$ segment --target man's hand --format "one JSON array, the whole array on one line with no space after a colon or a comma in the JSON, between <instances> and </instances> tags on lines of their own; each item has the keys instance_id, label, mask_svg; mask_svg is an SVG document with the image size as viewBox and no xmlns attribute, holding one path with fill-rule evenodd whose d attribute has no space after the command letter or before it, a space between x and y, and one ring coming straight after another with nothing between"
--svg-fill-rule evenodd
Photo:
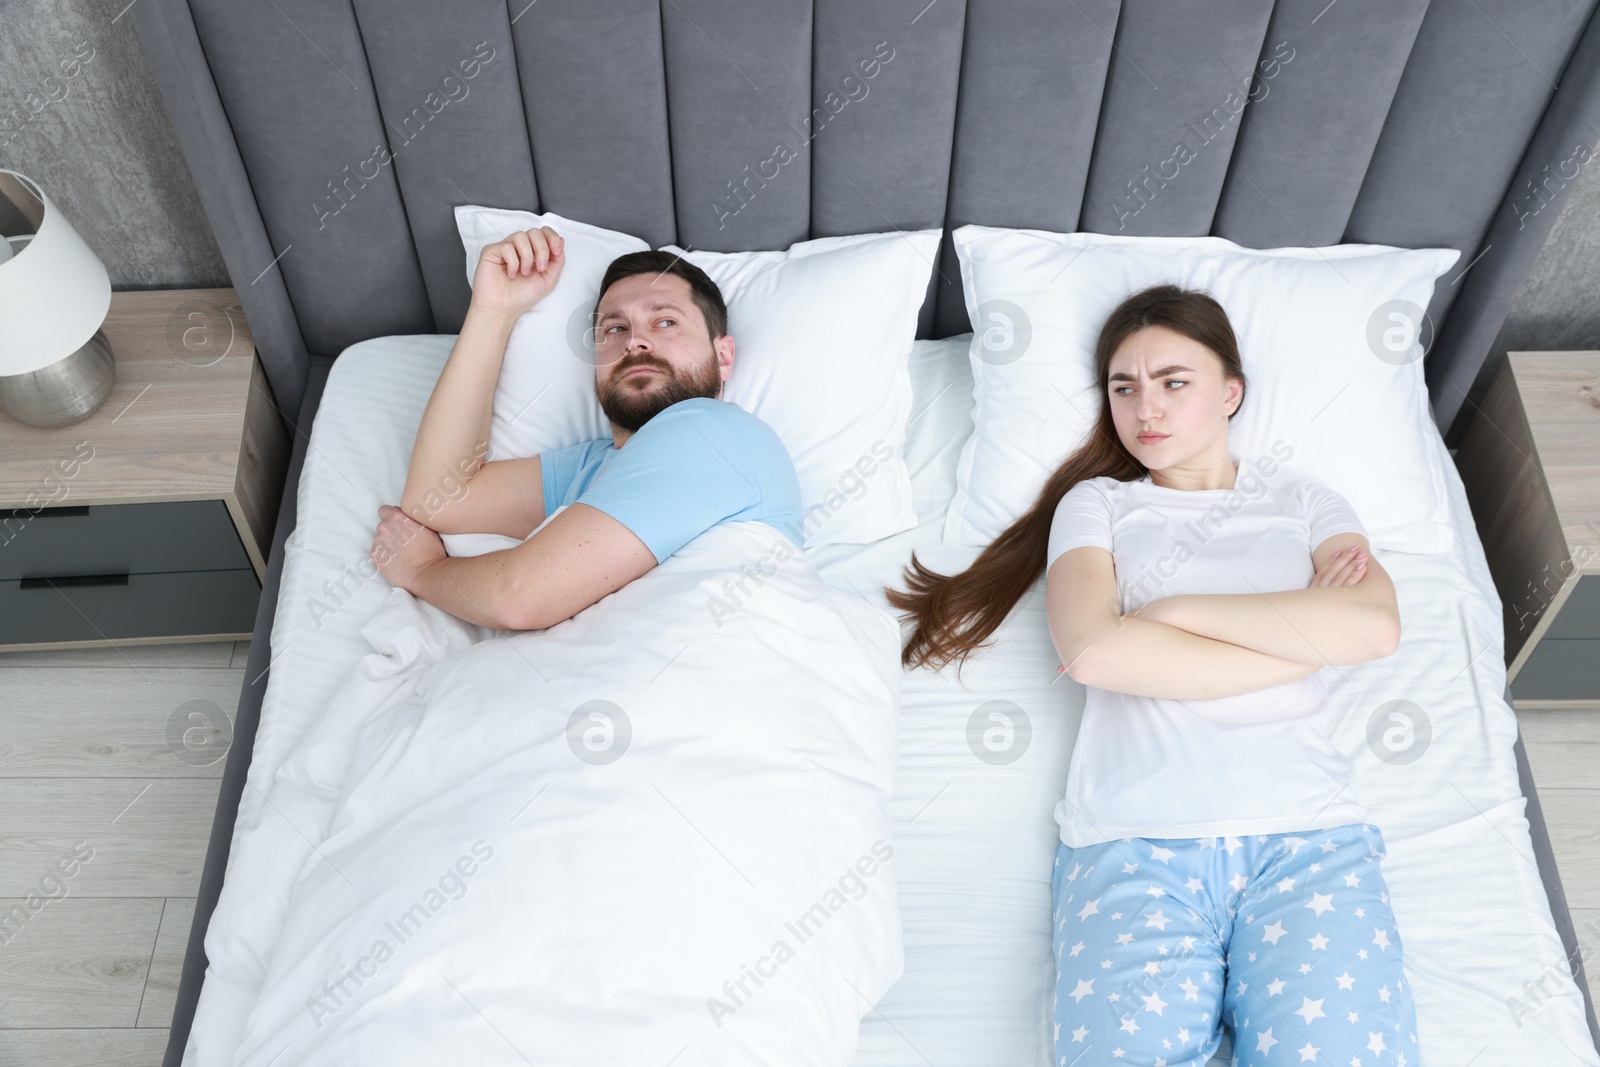
<instances>
[{"instance_id":1,"label":"man's hand","mask_svg":"<svg viewBox=\"0 0 1600 1067\"><path fill-rule=\"evenodd\" d=\"M548 226L513 233L503 241L484 247L475 270L471 303L493 313L514 318L530 310L554 288L564 265L564 240Z\"/></svg>"},{"instance_id":2,"label":"man's hand","mask_svg":"<svg viewBox=\"0 0 1600 1067\"><path fill-rule=\"evenodd\" d=\"M416 578L424 569L447 557L441 538L436 532L411 518L397 507L385 504L378 509L380 521L375 533L371 556L383 577L393 586L416 594Z\"/></svg>"}]
</instances>

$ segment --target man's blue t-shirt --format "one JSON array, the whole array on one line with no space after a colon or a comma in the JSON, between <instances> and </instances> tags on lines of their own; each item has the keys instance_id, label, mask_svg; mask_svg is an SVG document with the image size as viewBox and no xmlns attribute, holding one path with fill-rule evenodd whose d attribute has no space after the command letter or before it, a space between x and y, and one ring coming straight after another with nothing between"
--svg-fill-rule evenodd
<instances>
[{"instance_id":1,"label":"man's blue t-shirt","mask_svg":"<svg viewBox=\"0 0 1600 1067\"><path fill-rule=\"evenodd\" d=\"M540 453L546 517L563 505L583 502L617 519L649 547L659 563L711 527L726 521L759 520L775 527L798 548L803 547L800 489L793 462L780 438L763 420L730 402L708 398L693 398L671 405L654 416L618 449L609 437Z\"/></svg>"}]
</instances>

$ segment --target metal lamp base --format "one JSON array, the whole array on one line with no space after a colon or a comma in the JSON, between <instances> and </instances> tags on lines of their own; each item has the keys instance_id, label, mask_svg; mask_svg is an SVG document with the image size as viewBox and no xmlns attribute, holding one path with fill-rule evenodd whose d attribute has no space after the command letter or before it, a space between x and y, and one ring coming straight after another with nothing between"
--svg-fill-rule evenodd
<instances>
[{"instance_id":1,"label":"metal lamp base","mask_svg":"<svg viewBox=\"0 0 1600 1067\"><path fill-rule=\"evenodd\" d=\"M102 330L97 330L91 339L76 351L51 365L29 373L0 376L0 408L13 418L28 425L47 428L72 424L86 418L99 408L111 391L115 382L115 363L110 345Z\"/></svg>"}]
</instances>

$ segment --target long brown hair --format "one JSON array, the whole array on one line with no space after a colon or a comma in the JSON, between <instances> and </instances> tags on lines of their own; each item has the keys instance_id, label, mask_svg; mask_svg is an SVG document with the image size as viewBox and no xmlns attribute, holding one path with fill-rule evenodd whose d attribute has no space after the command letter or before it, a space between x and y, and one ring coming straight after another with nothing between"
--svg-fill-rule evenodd
<instances>
[{"instance_id":1,"label":"long brown hair","mask_svg":"<svg viewBox=\"0 0 1600 1067\"><path fill-rule=\"evenodd\" d=\"M965 571L947 577L924 566L914 554L903 575L908 590L887 589L887 600L916 625L901 655L905 668L928 665L939 669L954 659L963 662L985 643L1044 571L1051 525L1058 502L1077 483L1104 475L1128 482L1149 473L1122 445L1113 422L1109 389L1103 389L1099 418L1087 441L1050 475L1032 506L992 542ZM1112 311L1101 330L1095 349L1096 379L1106 385L1111 357L1127 337L1150 326L1164 326L1205 346L1221 360L1224 376L1246 384L1235 335L1224 310L1208 293L1167 284L1147 288L1129 296Z\"/></svg>"}]
</instances>

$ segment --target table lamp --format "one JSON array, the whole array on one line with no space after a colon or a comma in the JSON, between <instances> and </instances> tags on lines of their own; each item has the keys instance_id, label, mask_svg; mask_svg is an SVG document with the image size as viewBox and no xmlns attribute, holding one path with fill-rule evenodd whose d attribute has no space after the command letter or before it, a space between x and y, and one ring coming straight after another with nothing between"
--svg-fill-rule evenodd
<instances>
[{"instance_id":1,"label":"table lamp","mask_svg":"<svg viewBox=\"0 0 1600 1067\"><path fill-rule=\"evenodd\" d=\"M0 409L20 422L48 428L77 422L93 413L109 394L116 378L111 347L101 329L112 299L107 269L36 183L16 171L0 169Z\"/></svg>"}]
</instances>

